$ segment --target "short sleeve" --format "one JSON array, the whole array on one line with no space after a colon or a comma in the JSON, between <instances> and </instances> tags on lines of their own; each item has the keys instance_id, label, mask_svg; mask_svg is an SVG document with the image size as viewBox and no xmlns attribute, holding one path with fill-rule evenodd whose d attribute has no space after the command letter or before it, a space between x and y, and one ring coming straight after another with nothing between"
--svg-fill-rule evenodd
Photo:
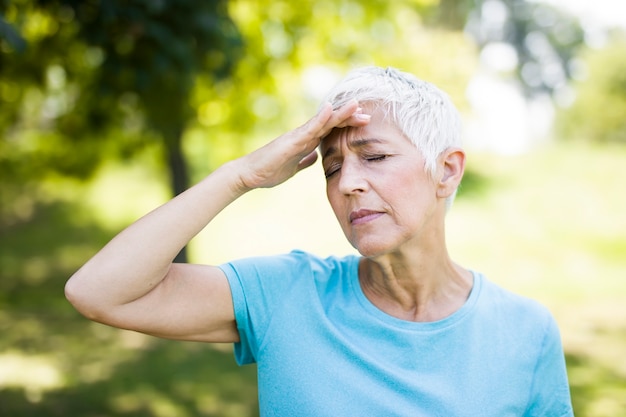
<instances>
[{"instance_id":1,"label":"short sleeve","mask_svg":"<svg viewBox=\"0 0 626 417\"><path fill-rule=\"evenodd\" d=\"M306 273L304 254L299 251L279 256L257 257L247 258L227 263L220 266L226 275L230 286L237 326L241 341L235 344L235 357L239 365L255 363L259 349L262 344L274 310L285 299L284 295L295 280Z\"/></svg>"},{"instance_id":2,"label":"short sleeve","mask_svg":"<svg viewBox=\"0 0 626 417\"><path fill-rule=\"evenodd\" d=\"M535 369L529 406L525 414L526 417L544 416L573 417L573 412L564 355L559 330L554 319L550 314L546 327L542 345Z\"/></svg>"},{"instance_id":3,"label":"short sleeve","mask_svg":"<svg viewBox=\"0 0 626 417\"><path fill-rule=\"evenodd\" d=\"M235 318L240 339L234 346L236 362L240 365L250 364L255 362L254 355L255 348L250 344L254 345L254 338L250 339L249 336L251 328L248 312L246 307L245 298L243 287L236 269L232 264L225 264L220 266L226 275L230 286L232 299L234 308Z\"/></svg>"}]
</instances>

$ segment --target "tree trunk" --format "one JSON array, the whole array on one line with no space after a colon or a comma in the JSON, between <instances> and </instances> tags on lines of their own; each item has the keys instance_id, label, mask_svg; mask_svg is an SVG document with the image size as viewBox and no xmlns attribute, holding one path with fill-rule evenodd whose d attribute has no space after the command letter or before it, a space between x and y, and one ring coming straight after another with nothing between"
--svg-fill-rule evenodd
<instances>
[{"instance_id":1,"label":"tree trunk","mask_svg":"<svg viewBox=\"0 0 626 417\"><path fill-rule=\"evenodd\" d=\"M169 131L165 139L167 156L167 161L170 177L170 185L173 196L180 194L188 188L189 184L189 175L187 162L183 154L182 145L182 127L178 126ZM188 262L187 248L184 247L173 261L183 263Z\"/></svg>"}]
</instances>

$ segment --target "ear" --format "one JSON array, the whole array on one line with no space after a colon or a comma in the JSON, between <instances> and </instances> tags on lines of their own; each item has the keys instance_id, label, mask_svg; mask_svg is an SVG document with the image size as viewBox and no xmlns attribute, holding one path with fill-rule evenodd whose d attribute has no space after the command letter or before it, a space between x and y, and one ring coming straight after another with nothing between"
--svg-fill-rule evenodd
<instances>
[{"instance_id":1,"label":"ear","mask_svg":"<svg viewBox=\"0 0 626 417\"><path fill-rule=\"evenodd\" d=\"M448 148L439 156L440 166L442 169L440 179L437 188L437 197L446 198L452 195L457 189L463 176L465 165L465 154L463 150L459 148Z\"/></svg>"}]
</instances>

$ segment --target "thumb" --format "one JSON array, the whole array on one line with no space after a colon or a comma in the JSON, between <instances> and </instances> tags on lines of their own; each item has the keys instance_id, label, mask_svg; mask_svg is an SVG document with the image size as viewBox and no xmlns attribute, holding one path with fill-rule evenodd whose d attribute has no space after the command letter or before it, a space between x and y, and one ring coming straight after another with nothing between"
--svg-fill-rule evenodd
<instances>
[{"instance_id":1,"label":"thumb","mask_svg":"<svg viewBox=\"0 0 626 417\"><path fill-rule=\"evenodd\" d=\"M317 151L315 150L300 160L297 167L298 171L309 167L315 163L318 157Z\"/></svg>"}]
</instances>

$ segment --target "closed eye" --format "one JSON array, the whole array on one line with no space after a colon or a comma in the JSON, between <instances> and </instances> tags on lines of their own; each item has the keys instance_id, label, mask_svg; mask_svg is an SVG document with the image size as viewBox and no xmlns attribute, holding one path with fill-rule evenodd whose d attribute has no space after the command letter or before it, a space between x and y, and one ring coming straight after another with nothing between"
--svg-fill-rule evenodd
<instances>
[{"instance_id":1,"label":"closed eye","mask_svg":"<svg viewBox=\"0 0 626 417\"><path fill-rule=\"evenodd\" d=\"M336 173L341 169L341 166L339 165L334 165L325 170L325 176L327 179L334 175Z\"/></svg>"},{"instance_id":2,"label":"closed eye","mask_svg":"<svg viewBox=\"0 0 626 417\"><path fill-rule=\"evenodd\" d=\"M373 155L375 156L370 156L364 158L368 161L381 161L389 157L389 155Z\"/></svg>"},{"instance_id":3,"label":"closed eye","mask_svg":"<svg viewBox=\"0 0 626 417\"><path fill-rule=\"evenodd\" d=\"M341 164L332 164L324 171L326 179L328 179L341 170ZM385 160L391 156L387 154L383 154L381 155L376 155L364 156L363 159L368 162L376 162Z\"/></svg>"}]
</instances>

